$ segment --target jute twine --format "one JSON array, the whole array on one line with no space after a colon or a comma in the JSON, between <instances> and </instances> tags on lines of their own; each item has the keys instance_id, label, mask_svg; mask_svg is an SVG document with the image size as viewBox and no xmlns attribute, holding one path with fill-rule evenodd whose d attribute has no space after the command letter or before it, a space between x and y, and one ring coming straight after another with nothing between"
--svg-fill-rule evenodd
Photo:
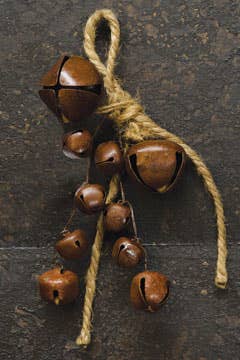
<instances>
[{"instance_id":1,"label":"jute twine","mask_svg":"<svg viewBox=\"0 0 240 360\"><path fill-rule=\"evenodd\" d=\"M105 114L115 122L122 140L126 144L133 142L138 142L147 139L152 139L163 138L177 143L183 147L186 153L195 165L198 173L203 179L206 189L211 195L214 203L216 215L218 237L217 242L218 254L216 268L215 284L218 288L225 289L227 282L227 277L226 260L227 256L226 231L224 220L224 212L220 194L209 170L199 155L179 137L162 128L146 115L142 106L127 92L122 89L119 82L114 75L114 70L116 58L119 49L120 33L119 23L113 12L107 9L102 9L95 12L88 20L85 28L84 37L84 45L85 51L89 59L103 76L103 80L108 100L108 104L98 109L98 113ZM91 262L86 277L86 291L83 312L83 322L81 332L75 342L79 345L88 345L91 340L91 323L92 309L96 286L96 281L99 264L101 248L104 234L103 223L103 216L101 213L97 226L97 230L95 240L92 249ZM105 65L100 59L95 49L95 45L96 31L99 24L103 19L107 21L111 32L111 37L107 60ZM116 175L110 182L109 191L107 198L107 202L111 202L115 197L119 190L119 180Z\"/></svg>"}]
</instances>

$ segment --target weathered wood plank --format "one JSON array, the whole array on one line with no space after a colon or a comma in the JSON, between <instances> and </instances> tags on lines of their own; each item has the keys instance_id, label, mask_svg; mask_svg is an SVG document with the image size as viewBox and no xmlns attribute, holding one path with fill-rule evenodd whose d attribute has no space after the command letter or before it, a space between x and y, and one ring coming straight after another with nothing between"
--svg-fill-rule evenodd
<instances>
[{"instance_id":1,"label":"weathered wood plank","mask_svg":"<svg viewBox=\"0 0 240 360\"><path fill-rule=\"evenodd\" d=\"M239 191L239 122L240 39L239 0L221 0L162 1L124 0L67 0L58 2L29 0L23 1L0 1L1 60L0 163L0 252L1 289L0 354L2 359L21 360L30 359L139 360L183 359L234 360L239 357L239 216L240 212ZM127 195L134 205L140 235L145 243L157 243L159 247L149 249L151 266L169 275L173 283L171 296L167 305L156 316L133 312L129 306L128 289L132 273L120 271L110 263L108 247L102 260L94 316L93 342L88 350L74 349L74 339L80 327L84 285L82 280L82 296L78 303L65 309L45 306L39 299L35 286L35 276L51 265L52 247L65 223L72 205L72 195L76 187L84 178L86 161L73 162L63 157L61 150L62 129L37 96L39 78L62 53L81 53L82 30L87 18L95 9L102 7L111 7L120 19L122 45L116 72L124 81L124 85L134 96L138 90L146 110L158 123L181 136L202 155L210 169L222 193L225 207L229 240L231 244L229 262L230 283L227 292L217 291L213 286L216 232L212 204L192 166L188 164L183 178L174 192L161 197L145 192L139 194L127 180L126 187ZM87 231L91 239L94 235L95 217L78 216L75 223ZM111 138L112 131L107 121L98 141ZM91 130L100 118L93 118L86 124ZM99 51L106 54L106 43L99 41ZM85 273L86 261L78 270L82 278ZM107 39L107 31L103 26L100 33Z\"/></svg>"},{"instance_id":2,"label":"weathered wood plank","mask_svg":"<svg viewBox=\"0 0 240 360\"><path fill-rule=\"evenodd\" d=\"M104 249L98 281L98 289L94 309L94 320L93 341L88 350L76 349L73 341L77 334L81 323L81 315L84 286L82 279L82 295L77 302L64 308L52 306L42 302L38 296L35 276L50 267L52 253L49 249L25 248L0 250L1 300L1 335L1 351L3 358L18 359L117 359L123 360L146 359L235 359L240 349L239 285L230 280L229 288L225 291L217 290L213 284L215 253L215 247L161 245L157 247L148 247L151 262L150 267L163 272L172 280L171 292L168 303L156 314L151 314L134 311L129 302L129 287L132 276L142 267L129 271L120 269L112 264L110 256L111 244L107 243ZM240 253L240 248L238 244L230 249L231 260L229 266L231 272L239 273L238 261ZM72 268L83 276L85 264L75 264Z\"/></svg>"}]
</instances>

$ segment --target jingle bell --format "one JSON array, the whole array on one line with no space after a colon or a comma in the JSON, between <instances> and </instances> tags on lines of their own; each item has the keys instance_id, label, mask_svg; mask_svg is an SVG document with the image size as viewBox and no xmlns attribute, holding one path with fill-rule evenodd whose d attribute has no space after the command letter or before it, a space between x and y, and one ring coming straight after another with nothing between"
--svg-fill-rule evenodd
<instances>
[{"instance_id":1,"label":"jingle bell","mask_svg":"<svg viewBox=\"0 0 240 360\"><path fill-rule=\"evenodd\" d=\"M71 303L76 299L79 294L79 283L78 276L74 272L57 267L46 272L39 276L38 280L40 293L41 297L46 301L55 303L56 305L63 304Z\"/></svg>"},{"instance_id":2,"label":"jingle bell","mask_svg":"<svg viewBox=\"0 0 240 360\"><path fill-rule=\"evenodd\" d=\"M104 209L105 203L105 198L106 196L104 188L99 184L88 184L88 183L80 186L75 193L74 199L75 205L79 210L89 215L100 211Z\"/></svg>"},{"instance_id":3,"label":"jingle bell","mask_svg":"<svg viewBox=\"0 0 240 360\"><path fill-rule=\"evenodd\" d=\"M186 155L182 147L179 145L173 142L165 140L147 140L149 141L144 141L135 145L131 146L126 155L126 169L131 178L145 187L155 192L164 193L168 191L174 187L182 172L185 162Z\"/></svg>"},{"instance_id":4,"label":"jingle bell","mask_svg":"<svg viewBox=\"0 0 240 360\"><path fill-rule=\"evenodd\" d=\"M80 259L86 252L89 243L86 235L84 231L79 229L78 229L71 232L68 232L64 234L63 238L58 241L55 246L58 252L63 258L68 259Z\"/></svg>"},{"instance_id":5,"label":"jingle bell","mask_svg":"<svg viewBox=\"0 0 240 360\"><path fill-rule=\"evenodd\" d=\"M104 226L106 230L106 231L115 232L119 232L126 228L129 223L131 216L131 212L130 208L127 203L121 202L117 202L119 203L110 203L106 208L104 212Z\"/></svg>"},{"instance_id":6,"label":"jingle bell","mask_svg":"<svg viewBox=\"0 0 240 360\"><path fill-rule=\"evenodd\" d=\"M68 157L72 159L77 159L81 157L86 157L90 155L92 148L92 143L93 141L92 136L88 130L77 130L77 131L66 133L63 137L63 153Z\"/></svg>"},{"instance_id":7,"label":"jingle bell","mask_svg":"<svg viewBox=\"0 0 240 360\"><path fill-rule=\"evenodd\" d=\"M122 170L124 165L124 161L121 149L117 143L113 141L109 141L107 142L101 143L97 148L95 154L95 162L96 166L104 175L108 176L112 176L113 174L120 173Z\"/></svg>"},{"instance_id":8,"label":"jingle bell","mask_svg":"<svg viewBox=\"0 0 240 360\"><path fill-rule=\"evenodd\" d=\"M155 271L150 271L146 270L146 271L140 273L135 276L132 281L130 291L130 295L131 301L133 305L136 309L145 310L152 312L157 311L167 298L169 294L169 287L170 283L166 276L162 274Z\"/></svg>"},{"instance_id":9,"label":"jingle bell","mask_svg":"<svg viewBox=\"0 0 240 360\"><path fill-rule=\"evenodd\" d=\"M113 247L112 256L116 263L121 266L126 267L133 267L137 265L141 260L144 256L144 250L140 243L135 240L137 239L132 239L125 237L120 237L115 243Z\"/></svg>"},{"instance_id":10,"label":"jingle bell","mask_svg":"<svg viewBox=\"0 0 240 360\"><path fill-rule=\"evenodd\" d=\"M42 88L39 92L40 97L53 113L62 119L63 122L77 122L82 119L87 117L93 113L97 107L99 103L101 91L101 78L93 64L86 59L79 56L62 56L56 63L43 77L41 81Z\"/></svg>"}]
</instances>

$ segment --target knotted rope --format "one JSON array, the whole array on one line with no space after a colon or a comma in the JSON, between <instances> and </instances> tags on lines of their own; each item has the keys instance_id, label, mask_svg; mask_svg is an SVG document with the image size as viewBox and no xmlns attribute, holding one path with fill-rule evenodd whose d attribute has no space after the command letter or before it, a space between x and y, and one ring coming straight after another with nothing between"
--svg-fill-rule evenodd
<instances>
[{"instance_id":1,"label":"knotted rope","mask_svg":"<svg viewBox=\"0 0 240 360\"><path fill-rule=\"evenodd\" d=\"M102 9L95 12L88 20L85 28L84 37L84 45L85 51L89 59L95 66L103 78L104 85L108 99L108 104L98 109L99 113L106 114L114 121L119 131L122 140L126 144L152 138L163 138L177 143L183 147L186 153L195 165L198 173L203 179L207 191L211 194L215 208L217 223L218 238L217 242L218 254L216 268L215 285L220 288L225 289L227 282L227 277L226 260L227 256L226 231L224 220L224 212L220 194L209 170L199 155L179 137L162 128L146 115L142 106L126 91L122 89L119 82L114 75L115 60L119 49L120 33L119 23L113 12L107 9ZM91 338L91 324L92 306L95 293L97 275L101 249L104 232L102 214L100 217L97 226L97 231L92 251L91 261L86 278L86 291L83 312L83 323L80 335L75 342L79 345L89 345ZM111 34L110 45L106 65L103 64L95 50L95 45L96 31L99 24L103 20L107 20ZM119 190L118 178L114 177L110 182L109 191L107 202L111 202L117 194Z\"/></svg>"}]
</instances>

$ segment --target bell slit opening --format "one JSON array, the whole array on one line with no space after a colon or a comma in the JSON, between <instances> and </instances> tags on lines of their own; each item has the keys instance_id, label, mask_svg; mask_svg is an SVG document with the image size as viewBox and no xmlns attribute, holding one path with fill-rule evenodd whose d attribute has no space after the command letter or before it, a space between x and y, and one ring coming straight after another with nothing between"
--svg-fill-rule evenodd
<instances>
[{"instance_id":1,"label":"bell slit opening","mask_svg":"<svg viewBox=\"0 0 240 360\"><path fill-rule=\"evenodd\" d=\"M175 170L168 187L169 187L174 184L175 181L182 166L183 162L183 156L182 152L176 152L176 165Z\"/></svg>"},{"instance_id":2,"label":"bell slit opening","mask_svg":"<svg viewBox=\"0 0 240 360\"><path fill-rule=\"evenodd\" d=\"M140 279L140 288L142 297L146 305L147 305L146 295L145 290L145 279L144 277Z\"/></svg>"},{"instance_id":3,"label":"bell slit opening","mask_svg":"<svg viewBox=\"0 0 240 360\"><path fill-rule=\"evenodd\" d=\"M79 240L76 240L75 242L76 246L80 247L80 243Z\"/></svg>"}]
</instances>

